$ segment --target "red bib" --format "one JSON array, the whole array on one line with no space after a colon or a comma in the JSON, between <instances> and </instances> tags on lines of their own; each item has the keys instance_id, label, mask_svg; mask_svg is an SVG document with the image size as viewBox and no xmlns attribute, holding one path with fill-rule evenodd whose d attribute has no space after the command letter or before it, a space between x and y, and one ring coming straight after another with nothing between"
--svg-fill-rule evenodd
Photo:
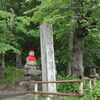
<instances>
[{"instance_id":1,"label":"red bib","mask_svg":"<svg viewBox=\"0 0 100 100\"><path fill-rule=\"evenodd\" d=\"M28 57L28 61L36 61L36 57L30 56Z\"/></svg>"}]
</instances>

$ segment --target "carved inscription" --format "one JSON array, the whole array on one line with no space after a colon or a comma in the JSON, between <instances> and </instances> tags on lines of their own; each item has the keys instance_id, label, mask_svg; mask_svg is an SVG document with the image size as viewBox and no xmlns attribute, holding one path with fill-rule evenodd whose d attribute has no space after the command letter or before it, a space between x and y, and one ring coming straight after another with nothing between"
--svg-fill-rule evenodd
<instances>
[{"instance_id":1,"label":"carved inscription","mask_svg":"<svg viewBox=\"0 0 100 100\"><path fill-rule=\"evenodd\" d=\"M42 59L42 65L44 73L43 71L42 73L44 77L42 77L43 81L55 81L56 80L55 75L55 67L54 56L53 41L52 26L52 25L44 23L45 24L41 25L40 30L41 28L41 34L40 32L41 36L41 47L42 51L41 49L42 57L43 61ZM56 84L54 83L48 83L50 84L45 84L47 85L43 86L43 90L47 92L47 91L50 92L56 92Z\"/></svg>"}]
</instances>

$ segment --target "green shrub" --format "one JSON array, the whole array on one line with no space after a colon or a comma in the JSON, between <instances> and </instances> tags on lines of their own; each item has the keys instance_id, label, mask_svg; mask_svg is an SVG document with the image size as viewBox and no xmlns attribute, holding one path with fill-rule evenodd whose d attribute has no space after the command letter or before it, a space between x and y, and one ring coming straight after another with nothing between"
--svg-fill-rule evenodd
<instances>
[{"instance_id":1,"label":"green shrub","mask_svg":"<svg viewBox=\"0 0 100 100\"><path fill-rule=\"evenodd\" d=\"M98 79L96 80L100 81L100 76L99 76L95 78Z\"/></svg>"},{"instance_id":2,"label":"green shrub","mask_svg":"<svg viewBox=\"0 0 100 100\"><path fill-rule=\"evenodd\" d=\"M100 100L100 81L93 87L92 96L95 97L96 100Z\"/></svg>"},{"instance_id":3,"label":"green shrub","mask_svg":"<svg viewBox=\"0 0 100 100\"><path fill-rule=\"evenodd\" d=\"M61 93L71 93L78 89L78 83L74 82L70 82L68 83L61 83L57 84L57 91ZM59 80L73 80L77 78L74 76L68 76L66 75L62 72L61 72Z\"/></svg>"},{"instance_id":4,"label":"green shrub","mask_svg":"<svg viewBox=\"0 0 100 100\"><path fill-rule=\"evenodd\" d=\"M89 80L84 80L83 87L85 89L87 89L89 86Z\"/></svg>"},{"instance_id":5,"label":"green shrub","mask_svg":"<svg viewBox=\"0 0 100 100\"><path fill-rule=\"evenodd\" d=\"M8 84L13 82L17 82L19 77L23 77L24 76L24 72L21 70L16 70L16 68L11 66L9 66L5 68L5 76L1 77L0 78L1 82L0 80L0 83L3 83Z\"/></svg>"}]
</instances>

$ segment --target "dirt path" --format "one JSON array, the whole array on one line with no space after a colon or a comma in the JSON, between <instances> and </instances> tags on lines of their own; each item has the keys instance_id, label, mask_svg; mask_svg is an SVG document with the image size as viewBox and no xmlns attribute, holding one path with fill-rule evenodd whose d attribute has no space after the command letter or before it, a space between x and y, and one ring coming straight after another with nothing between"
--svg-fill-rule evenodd
<instances>
[{"instance_id":1,"label":"dirt path","mask_svg":"<svg viewBox=\"0 0 100 100\"><path fill-rule=\"evenodd\" d=\"M0 100L33 100L34 96L35 95L27 91L21 91L21 92L14 90L0 90Z\"/></svg>"}]
</instances>

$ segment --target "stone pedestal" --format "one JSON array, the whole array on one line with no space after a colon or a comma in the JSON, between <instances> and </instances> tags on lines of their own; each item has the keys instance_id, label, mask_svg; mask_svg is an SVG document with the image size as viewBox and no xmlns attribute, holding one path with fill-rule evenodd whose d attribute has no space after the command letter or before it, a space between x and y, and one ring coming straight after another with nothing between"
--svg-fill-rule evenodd
<instances>
[{"instance_id":1,"label":"stone pedestal","mask_svg":"<svg viewBox=\"0 0 100 100\"><path fill-rule=\"evenodd\" d=\"M27 63L24 67L24 74L25 76L24 77L20 77L18 81L19 82L19 86L24 88L28 90L34 90L34 85L33 81L42 81L41 72L40 67L36 65L35 66L33 65L27 65ZM38 90L42 90L42 88L41 84L39 84L38 89Z\"/></svg>"}]
</instances>

